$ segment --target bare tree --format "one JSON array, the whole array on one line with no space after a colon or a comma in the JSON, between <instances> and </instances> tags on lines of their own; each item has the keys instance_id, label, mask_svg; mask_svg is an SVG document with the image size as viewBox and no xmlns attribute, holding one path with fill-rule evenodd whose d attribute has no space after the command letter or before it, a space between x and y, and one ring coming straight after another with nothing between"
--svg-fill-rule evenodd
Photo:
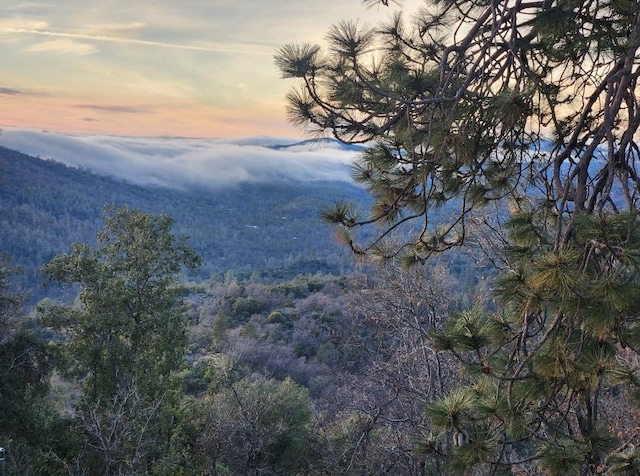
<instances>
[{"instance_id":1,"label":"bare tree","mask_svg":"<svg viewBox=\"0 0 640 476\"><path fill-rule=\"evenodd\" d=\"M358 374L348 375L340 389L335 407L340 409L331 420L318 422L320 434L324 435L326 464L334 474L396 474L417 475L439 468L439 459L420 456L414 452L416 443L427 439L432 431L428 417L424 412L425 405L446 394L455 378L456 366L452 358L438 354L433 348L429 338L429 333L441 328L448 313L457 308L456 281L442 266L404 269L394 262L387 262L374 266L367 266L351 280L349 287L351 331L346 334L344 345L357 349L361 362Z\"/></svg>"}]
</instances>

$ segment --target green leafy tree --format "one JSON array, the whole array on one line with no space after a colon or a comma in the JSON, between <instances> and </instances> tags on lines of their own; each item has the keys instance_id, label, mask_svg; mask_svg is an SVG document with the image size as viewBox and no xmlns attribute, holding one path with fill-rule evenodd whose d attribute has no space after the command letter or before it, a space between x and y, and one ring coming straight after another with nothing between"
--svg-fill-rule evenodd
<instances>
[{"instance_id":1,"label":"green leafy tree","mask_svg":"<svg viewBox=\"0 0 640 476\"><path fill-rule=\"evenodd\" d=\"M253 379L245 377L234 383L223 378L222 386L213 389L212 393L199 403L199 427L197 443L203 466L208 474L259 475L291 475L303 473L309 464L309 449L311 421L313 411L308 391L288 378L281 382L271 379Z\"/></svg>"},{"instance_id":2,"label":"green leafy tree","mask_svg":"<svg viewBox=\"0 0 640 476\"><path fill-rule=\"evenodd\" d=\"M354 165L354 179L367 187L375 201L370 214L361 214L351 204L339 203L323 212L324 219L337 225L341 237L357 254L399 258L406 264L425 262L431 255L463 244L490 243L490 259L502 269L494 287L499 311L493 316L478 308L456 316L443 331L431 335L433 346L457 356L464 374L459 388L426 408L435 432L420 450L448 455L452 471L514 471L579 474L632 471L638 465L637 436L615 421L613 395L636 395L639 379L636 352L640 347L637 319L640 314L639 151L636 140L640 119L636 88L640 67L640 8L637 3L616 0L576 1L504 1L446 0L426 3L410 24L399 13L377 28L362 27L352 22L340 22L327 33L328 52L312 44L286 44L274 58L284 78L297 78L300 84L288 94L290 120L321 134L327 131L345 142L373 143ZM397 247L387 238L397 235L405 237ZM355 230L369 229L359 237Z\"/></svg>"},{"instance_id":3,"label":"green leafy tree","mask_svg":"<svg viewBox=\"0 0 640 476\"><path fill-rule=\"evenodd\" d=\"M174 220L168 216L157 216L124 207L120 209L106 209L104 228L99 233L95 249L85 244L74 244L70 253L57 256L44 266L43 273L49 280L79 286L78 302L72 306L52 304L40 308L46 323L63 332L70 367L67 372L81 377L84 395L79 409L79 417L92 449L99 455L100 467L94 471L104 474L135 474L146 467L168 438L170 410L175 406L180 387L178 372L183 367L187 340L187 329L182 307L182 295L178 282L182 268L197 269L200 259L186 243L186 238L177 238L170 232Z\"/></svg>"},{"instance_id":4,"label":"green leafy tree","mask_svg":"<svg viewBox=\"0 0 640 476\"><path fill-rule=\"evenodd\" d=\"M26 316L24 310L24 295L14 286L13 279L17 271L3 256L0 260L0 446L7 450L1 456L5 457L4 465L10 474L28 474L44 459L42 455L51 449L52 442L45 439L44 435L51 431L57 420L55 412L51 410L50 403L47 399L49 388L49 379L53 370L54 356L41 336L34 321Z\"/></svg>"}]
</instances>

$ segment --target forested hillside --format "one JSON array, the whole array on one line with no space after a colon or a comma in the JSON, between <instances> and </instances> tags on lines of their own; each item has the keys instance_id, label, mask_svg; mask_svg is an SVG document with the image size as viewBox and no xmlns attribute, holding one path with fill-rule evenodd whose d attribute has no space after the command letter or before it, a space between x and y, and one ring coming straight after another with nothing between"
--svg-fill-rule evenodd
<instances>
[{"instance_id":1,"label":"forested hillside","mask_svg":"<svg viewBox=\"0 0 640 476\"><path fill-rule=\"evenodd\" d=\"M301 273L314 273L318 271L340 274L348 270L352 259L345 255L345 250L335 243L330 228L321 225L317 214L321 208L341 199L366 201L364 192L355 186L340 182L320 181L279 184L255 183L224 187L183 190L134 185L48 160L31 157L5 148L0 148L0 248L25 270L23 285L33 292L33 300L43 296L38 271L42 264L57 254L68 250L72 242L93 242L101 222L105 204L126 205L156 214L163 213L174 216L176 233L189 236L191 244L204 259L199 278L207 278L213 273L225 273L230 270L242 277L256 272L265 277L289 278Z\"/></svg>"},{"instance_id":2,"label":"forested hillside","mask_svg":"<svg viewBox=\"0 0 640 476\"><path fill-rule=\"evenodd\" d=\"M5 337L0 346L0 445L5 444L8 474L102 475L251 474L371 474L380 471L412 475L419 466L434 467L440 460L413 457L414 442L428 438L424 406L446 390L453 364L421 349L426 331L440 326L448 312L467 307L483 293L483 283L473 271L471 253L454 253L432 266L403 271L393 266L368 266L361 270L317 217L321 207L338 200L368 201L362 190L343 181L238 185L233 187L181 190L136 185L0 148L1 247L12 260L27 270L20 284L36 306L21 307L21 290L14 287L13 267L0 260L0 321ZM181 268L194 269L198 272L182 275ZM42 289L42 280L53 286Z\"/></svg>"},{"instance_id":3,"label":"forested hillside","mask_svg":"<svg viewBox=\"0 0 640 476\"><path fill-rule=\"evenodd\" d=\"M0 440L9 476L33 474L84 476L467 475L639 475L640 471L640 119L640 4L613 0L524 2L452 0L423 7L408 23L400 12L372 27L344 20L327 31L325 48L305 41L283 45L273 57L282 77L295 82L287 96L289 121L309 131L368 148L356 158L342 156L317 173L328 161L290 155L287 168L276 150L232 149L210 162L207 141L190 144L185 155L164 140L87 138L72 147L79 165L91 144L109 142L94 164L104 175L119 166L119 177L137 183L169 184L188 169L191 186L180 192L129 185L3 150L2 246L29 269L29 287L40 264L46 282L67 286L75 299L44 299L26 310L10 264L0 259ZM324 205L334 203L319 213L359 260L352 270L316 217ZM343 171L353 164L353 179L371 196L370 207ZM365 5L387 7L398 2L364 0ZM231 177L261 178L227 186ZM289 183L312 175L326 182ZM104 202L130 206L112 207L99 219ZM200 270L197 282L183 273Z\"/></svg>"},{"instance_id":4,"label":"forested hillside","mask_svg":"<svg viewBox=\"0 0 640 476\"><path fill-rule=\"evenodd\" d=\"M242 280L230 272L193 285L181 283L180 268L196 269L201 261L186 241L172 233L173 218L123 207L109 210L92 245L78 244L44 264L43 276L47 281L78 286L77 299L69 305L58 299L42 299L35 311L23 315L10 268L0 261L0 324L5 332L0 347L0 441L4 444L8 475L36 474L85 476L92 475L262 475L415 474L420 467L438 468L441 458L415 458L413 447L430 436L424 406L451 387L454 365L423 347L426 331L441 327L449 313L463 306L462 285L441 266L419 267L408 271L392 266L375 266L340 277L319 273L276 281L255 276Z\"/></svg>"}]
</instances>

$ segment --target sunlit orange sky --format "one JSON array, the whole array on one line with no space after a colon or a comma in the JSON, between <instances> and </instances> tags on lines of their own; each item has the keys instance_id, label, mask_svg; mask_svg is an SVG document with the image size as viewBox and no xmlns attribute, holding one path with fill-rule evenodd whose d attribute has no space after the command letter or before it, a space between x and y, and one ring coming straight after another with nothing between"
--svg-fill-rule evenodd
<instances>
[{"instance_id":1,"label":"sunlit orange sky","mask_svg":"<svg viewBox=\"0 0 640 476\"><path fill-rule=\"evenodd\" d=\"M195 137L236 137L262 134L284 137L302 137L304 132L287 124L284 97L293 84L290 80L281 80L272 56L284 44L294 42L324 43L325 34L331 26L341 20L356 20L361 24L373 25L388 18L395 7L366 8L359 0L3 0L0 4L0 128L25 127L59 132L157 136L161 135ZM421 4L421 0L404 0L403 7L407 13Z\"/></svg>"}]
</instances>

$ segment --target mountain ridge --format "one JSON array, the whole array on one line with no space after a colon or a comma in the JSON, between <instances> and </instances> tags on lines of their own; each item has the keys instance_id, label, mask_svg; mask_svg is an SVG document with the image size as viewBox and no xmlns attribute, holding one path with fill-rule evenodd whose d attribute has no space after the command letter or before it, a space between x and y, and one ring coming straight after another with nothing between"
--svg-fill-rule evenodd
<instances>
[{"instance_id":1,"label":"mountain ridge","mask_svg":"<svg viewBox=\"0 0 640 476\"><path fill-rule=\"evenodd\" d=\"M38 276L38 269L56 254L67 252L72 242L93 242L101 223L105 204L124 205L156 214L164 213L175 217L175 234L190 236L190 243L203 257L203 267L197 279L206 279L213 274L232 272L245 277L257 272L266 277L288 279L298 274L321 273L342 274L350 269L352 257L333 239L331 229L319 220L318 210L340 200L364 202L368 196L360 187L342 180L258 182L238 182L232 187L206 189L202 188L177 189L132 183L48 159L37 158L0 146L0 249L25 270L21 283L24 288L33 290L32 300L38 300L47 295Z\"/></svg>"}]
</instances>

